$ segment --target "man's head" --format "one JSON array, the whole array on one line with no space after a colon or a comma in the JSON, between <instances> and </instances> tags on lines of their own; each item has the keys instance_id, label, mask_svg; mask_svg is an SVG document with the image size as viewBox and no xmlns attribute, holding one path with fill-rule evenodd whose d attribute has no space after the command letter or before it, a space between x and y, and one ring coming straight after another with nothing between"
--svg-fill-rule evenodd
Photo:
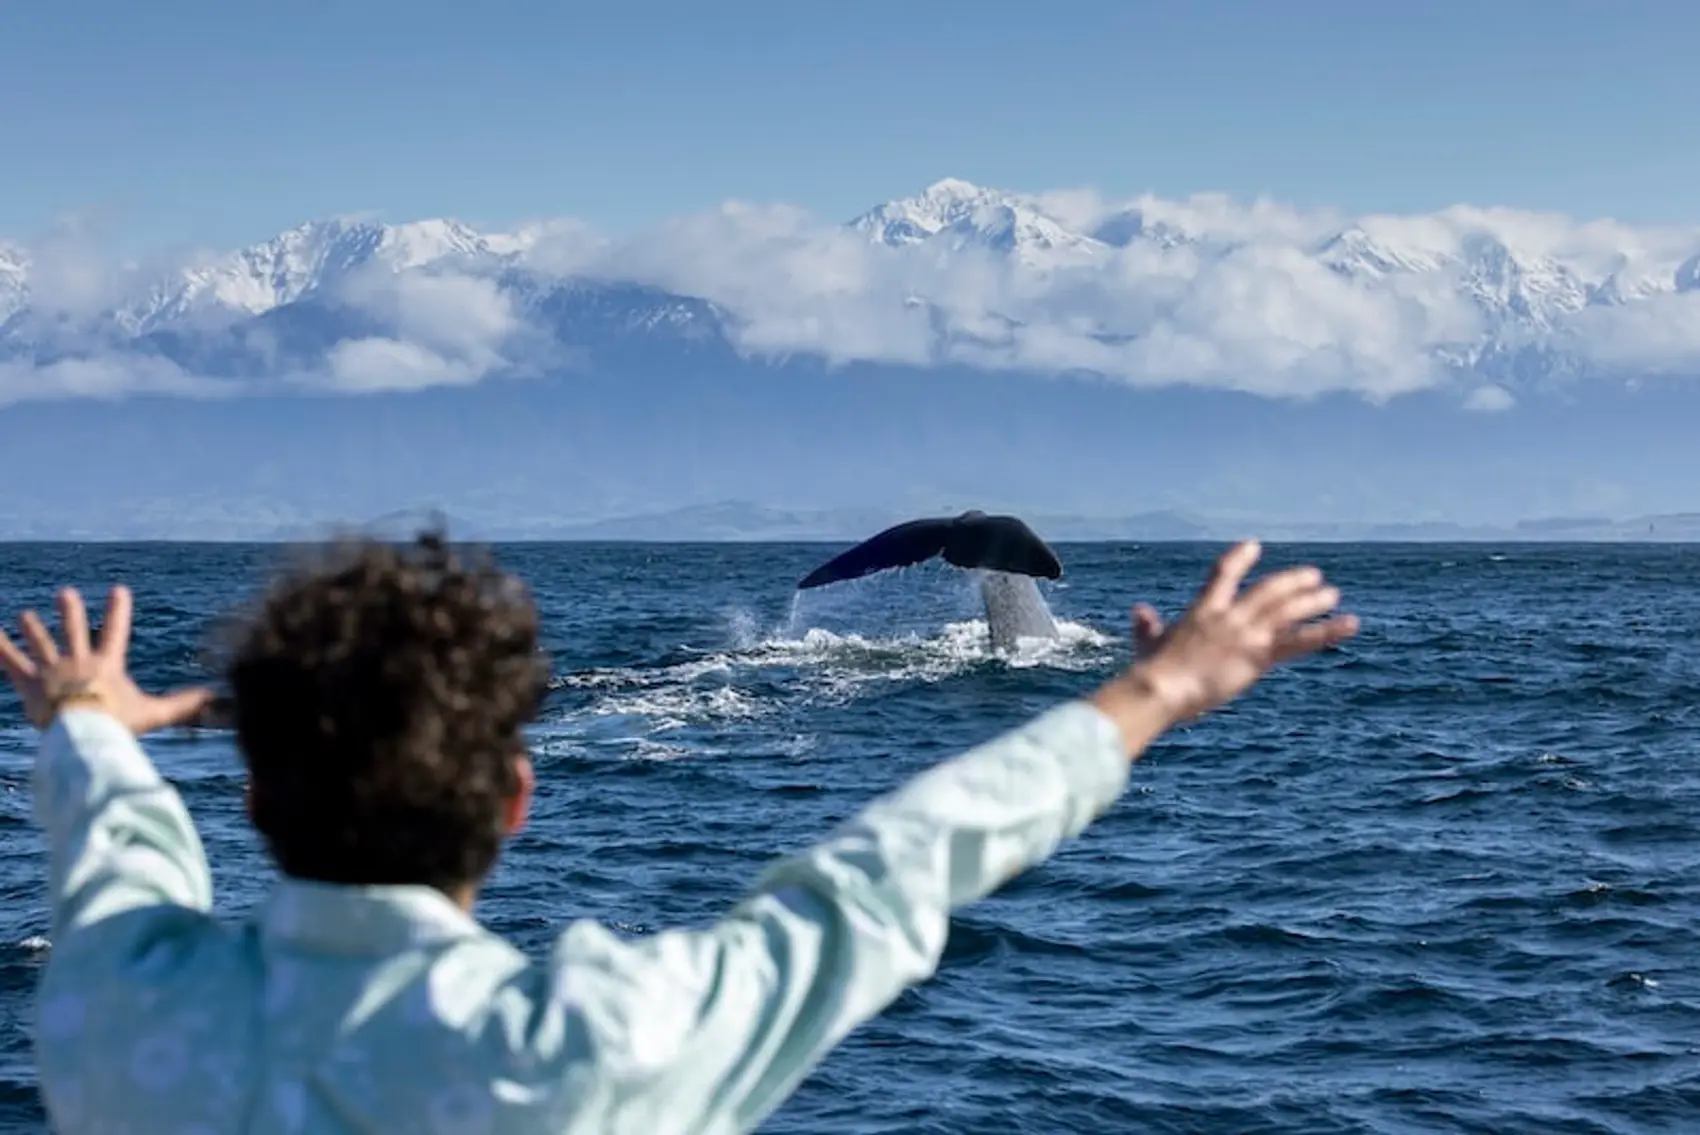
<instances>
[{"instance_id":1,"label":"man's head","mask_svg":"<svg viewBox=\"0 0 1700 1135\"><path fill-rule=\"evenodd\" d=\"M370 541L338 545L324 561L289 572L268 591L256 612L239 625L227 667L238 744L249 767L251 816L283 873L294 877L343 884L425 884L455 893L477 885L493 866L502 843L523 821L533 783L521 729L540 708L549 671L539 650L537 613L524 586L486 561L457 556L438 533L426 533L408 548Z\"/></svg>"}]
</instances>

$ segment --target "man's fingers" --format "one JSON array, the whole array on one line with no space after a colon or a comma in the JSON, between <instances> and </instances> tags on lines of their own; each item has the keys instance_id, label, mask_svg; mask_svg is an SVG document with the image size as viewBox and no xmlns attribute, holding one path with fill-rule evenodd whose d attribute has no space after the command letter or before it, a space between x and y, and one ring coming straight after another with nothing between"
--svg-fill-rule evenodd
<instances>
[{"instance_id":1,"label":"man's fingers","mask_svg":"<svg viewBox=\"0 0 1700 1135\"><path fill-rule=\"evenodd\" d=\"M57 601L67 655L72 659L86 658L90 651L89 633L86 608L78 590L66 586L58 592Z\"/></svg>"},{"instance_id":2,"label":"man's fingers","mask_svg":"<svg viewBox=\"0 0 1700 1135\"><path fill-rule=\"evenodd\" d=\"M189 687L148 699L147 708L142 720L138 722L138 733L189 723L198 717L214 698L212 689L201 687Z\"/></svg>"},{"instance_id":3,"label":"man's fingers","mask_svg":"<svg viewBox=\"0 0 1700 1135\"><path fill-rule=\"evenodd\" d=\"M1297 624L1303 623L1332 611L1340 601L1340 590L1330 585L1292 595L1274 607L1266 617L1273 623L1278 634Z\"/></svg>"},{"instance_id":4,"label":"man's fingers","mask_svg":"<svg viewBox=\"0 0 1700 1135\"><path fill-rule=\"evenodd\" d=\"M20 617L20 627L39 668L54 665L59 659L59 652L45 626L34 611L25 611Z\"/></svg>"},{"instance_id":5,"label":"man's fingers","mask_svg":"<svg viewBox=\"0 0 1700 1135\"><path fill-rule=\"evenodd\" d=\"M1242 609L1255 618L1262 616L1295 595L1316 589L1324 582L1322 572L1314 566L1301 566L1287 569L1267 576L1246 589L1239 599Z\"/></svg>"},{"instance_id":6,"label":"man's fingers","mask_svg":"<svg viewBox=\"0 0 1700 1135\"><path fill-rule=\"evenodd\" d=\"M4 667L14 684L20 684L32 680L36 675L36 668L27 656L11 639L4 631L0 629L0 666Z\"/></svg>"},{"instance_id":7,"label":"man's fingers","mask_svg":"<svg viewBox=\"0 0 1700 1135\"><path fill-rule=\"evenodd\" d=\"M1162 618L1154 608L1147 604L1141 603L1134 608L1133 617L1136 647L1142 652L1153 646L1164 632L1165 628Z\"/></svg>"},{"instance_id":8,"label":"man's fingers","mask_svg":"<svg viewBox=\"0 0 1700 1135\"><path fill-rule=\"evenodd\" d=\"M122 659L127 651L132 619L132 597L128 588L122 585L115 585L110 591L101 629L99 650L105 657Z\"/></svg>"},{"instance_id":9,"label":"man's fingers","mask_svg":"<svg viewBox=\"0 0 1700 1135\"><path fill-rule=\"evenodd\" d=\"M1296 628L1281 637L1274 652L1276 662L1285 662L1332 647L1353 637L1359 629L1359 621L1355 615L1342 615L1321 623L1310 624Z\"/></svg>"},{"instance_id":10,"label":"man's fingers","mask_svg":"<svg viewBox=\"0 0 1700 1135\"><path fill-rule=\"evenodd\" d=\"M1209 607L1222 607L1231 602L1245 576L1260 557L1261 547L1259 542L1254 539L1236 544L1219 558L1198 597L1197 605Z\"/></svg>"}]
</instances>

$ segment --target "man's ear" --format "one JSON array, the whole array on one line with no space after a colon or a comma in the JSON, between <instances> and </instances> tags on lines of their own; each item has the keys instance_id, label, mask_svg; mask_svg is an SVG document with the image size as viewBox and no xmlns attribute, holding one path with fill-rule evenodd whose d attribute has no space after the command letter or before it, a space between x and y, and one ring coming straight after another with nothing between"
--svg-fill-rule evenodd
<instances>
[{"instance_id":1,"label":"man's ear","mask_svg":"<svg viewBox=\"0 0 1700 1135\"><path fill-rule=\"evenodd\" d=\"M522 830L527 820L535 786L534 770L528 755L523 753L513 759L516 784L516 790L506 803L503 819L503 826L507 835L512 836Z\"/></svg>"}]
</instances>

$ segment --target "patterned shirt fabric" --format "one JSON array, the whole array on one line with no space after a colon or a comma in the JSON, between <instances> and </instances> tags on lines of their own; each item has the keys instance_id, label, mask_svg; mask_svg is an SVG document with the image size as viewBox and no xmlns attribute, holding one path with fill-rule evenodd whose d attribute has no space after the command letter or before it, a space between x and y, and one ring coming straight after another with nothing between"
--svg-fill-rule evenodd
<instances>
[{"instance_id":1,"label":"patterned shirt fabric","mask_svg":"<svg viewBox=\"0 0 1700 1135\"><path fill-rule=\"evenodd\" d=\"M755 1129L844 1036L936 969L953 910L981 898L1079 833L1123 793L1131 767L1113 722L1086 702L1070 702L930 770L882 797L806 852L774 864L716 926L622 938L588 919L566 925L543 960L529 959L435 890L420 886L337 886L284 878L252 916L236 924L213 917L211 874L187 809L124 726L98 710L66 710L42 736L34 773L34 806L47 837L51 951L40 986L34 1039L42 1094L55 1129L65 1135L213 1135L217 1133L583 1133L728 1135Z\"/></svg>"}]
</instances>

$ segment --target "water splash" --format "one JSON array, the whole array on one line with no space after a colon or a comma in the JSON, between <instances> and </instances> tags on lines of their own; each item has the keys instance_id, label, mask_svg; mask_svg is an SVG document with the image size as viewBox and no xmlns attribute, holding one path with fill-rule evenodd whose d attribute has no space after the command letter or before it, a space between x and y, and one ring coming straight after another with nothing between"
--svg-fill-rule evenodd
<instances>
[{"instance_id":1,"label":"water splash","mask_svg":"<svg viewBox=\"0 0 1700 1135\"><path fill-rule=\"evenodd\" d=\"M728 646L680 662L590 669L559 675L551 685L572 695L569 705L539 725L538 733L548 745L576 752L622 747L628 756L677 756L676 746L648 750L637 742L677 731L718 727L775 715L802 701L844 703L891 685L940 682L986 666L1018 670L1048 668L1076 672L1102 667L1111 657L1116 639L1084 624L1059 619L1057 639L1022 640L1013 651L993 651L985 621L974 619L947 623L930 634L914 631L883 635L837 631L814 625L797 632L799 606L795 604L767 634L758 634L756 614L741 609L728 615Z\"/></svg>"}]
</instances>

